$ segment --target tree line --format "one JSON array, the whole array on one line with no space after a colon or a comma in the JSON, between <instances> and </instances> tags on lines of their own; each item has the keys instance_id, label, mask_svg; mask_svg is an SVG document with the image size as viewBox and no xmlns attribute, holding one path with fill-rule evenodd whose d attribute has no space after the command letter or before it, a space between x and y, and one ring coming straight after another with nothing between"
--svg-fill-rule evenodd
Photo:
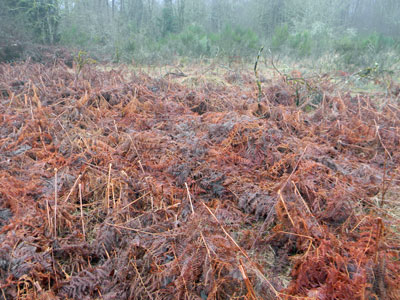
<instances>
[{"instance_id":1,"label":"tree line","mask_svg":"<svg viewBox=\"0 0 400 300\"><path fill-rule=\"evenodd\" d=\"M202 57L244 57L252 55L264 43L273 51L297 57L318 56L328 53L336 53L349 63L358 63L356 52L365 51L370 55L386 49L397 51L400 28L400 1L394 0L216 0L3 0L0 4L0 29L0 38L7 39L7 35L11 35L11 30L6 24L13 23L12 28L18 28L21 36L27 37L34 42L46 44L59 44L77 49L89 51L98 56L118 61L126 60L155 61L177 56Z\"/></svg>"}]
</instances>

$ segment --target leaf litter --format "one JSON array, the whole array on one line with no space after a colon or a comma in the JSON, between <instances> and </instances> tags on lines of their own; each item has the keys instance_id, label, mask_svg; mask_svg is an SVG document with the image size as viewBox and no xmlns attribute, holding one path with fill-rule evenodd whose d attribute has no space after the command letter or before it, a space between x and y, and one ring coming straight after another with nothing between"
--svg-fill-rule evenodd
<instances>
[{"instance_id":1,"label":"leaf litter","mask_svg":"<svg viewBox=\"0 0 400 300\"><path fill-rule=\"evenodd\" d=\"M393 100L380 107L367 95L338 94L333 84L326 79L308 81L314 90L301 89L280 77L263 89L262 103L257 103L253 85L246 74L225 74L232 84L224 86L206 83L191 88L164 78L152 78L145 74L119 70L102 71L92 66L85 66L78 79L62 61L49 65L27 63L0 65L0 275L1 299L316 299L400 299L400 238L398 204L400 121L399 103Z\"/></svg>"}]
</instances>

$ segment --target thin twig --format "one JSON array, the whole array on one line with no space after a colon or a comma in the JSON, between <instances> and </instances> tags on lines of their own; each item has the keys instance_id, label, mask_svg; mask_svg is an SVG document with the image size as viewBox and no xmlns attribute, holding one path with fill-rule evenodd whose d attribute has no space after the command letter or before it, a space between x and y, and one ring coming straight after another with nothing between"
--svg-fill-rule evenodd
<instances>
[{"instance_id":1,"label":"thin twig","mask_svg":"<svg viewBox=\"0 0 400 300\"><path fill-rule=\"evenodd\" d=\"M67 202L72 194L77 184L82 176L82 174L79 174L73 185L64 201L65 202Z\"/></svg>"},{"instance_id":2,"label":"thin twig","mask_svg":"<svg viewBox=\"0 0 400 300\"><path fill-rule=\"evenodd\" d=\"M379 131L379 127L375 119L374 118L374 122L376 127L376 135L377 135L380 142L380 143L384 149L385 153L387 153L387 154L390 158L392 161L392 157L390 153L385 146L380 135Z\"/></svg>"},{"instance_id":3,"label":"thin twig","mask_svg":"<svg viewBox=\"0 0 400 300\"><path fill-rule=\"evenodd\" d=\"M257 300L258 298L255 293L253 286L252 286L250 281L245 271L243 261L242 263L242 259L239 259L240 264L239 265L239 269L241 273L247 289L248 290L248 294L250 297L250 299L254 299Z\"/></svg>"},{"instance_id":4,"label":"thin twig","mask_svg":"<svg viewBox=\"0 0 400 300\"><path fill-rule=\"evenodd\" d=\"M82 192L82 186L80 182L79 184L79 190L80 206L80 210L82 226L82 231L84 239L85 241L86 239L85 230L85 226L83 213L83 209Z\"/></svg>"},{"instance_id":5,"label":"thin twig","mask_svg":"<svg viewBox=\"0 0 400 300\"><path fill-rule=\"evenodd\" d=\"M115 212L116 208L116 204L115 195L114 184L115 183L111 182L111 191L113 202L113 209Z\"/></svg>"},{"instance_id":6,"label":"thin twig","mask_svg":"<svg viewBox=\"0 0 400 300\"><path fill-rule=\"evenodd\" d=\"M264 46L262 46L259 51L254 65L254 72L256 79L256 81L258 89L258 103L262 102L261 101L262 95L262 90L261 83L258 72L257 67L259 59L264 48Z\"/></svg>"},{"instance_id":7,"label":"thin twig","mask_svg":"<svg viewBox=\"0 0 400 300\"><path fill-rule=\"evenodd\" d=\"M145 285L138 269L137 268L136 263L133 263L132 260L130 262L134 268L139 278L141 283L147 294L150 299L153 299L150 293Z\"/></svg>"},{"instance_id":8,"label":"thin twig","mask_svg":"<svg viewBox=\"0 0 400 300\"><path fill-rule=\"evenodd\" d=\"M382 218L378 217L380 218L377 218L377 229L376 246L376 251L375 264L377 264L378 263L379 251L381 239L382 235L383 237L384 229L384 225L382 221Z\"/></svg>"},{"instance_id":9,"label":"thin twig","mask_svg":"<svg viewBox=\"0 0 400 300\"><path fill-rule=\"evenodd\" d=\"M287 207L282 195L281 190L278 190L278 194L283 205L286 212L291 223L294 228L295 226L293 219L292 219Z\"/></svg>"},{"instance_id":10,"label":"thin twig","mask_svg":"<svg viewBox=\"0 0 400 300\"><path fill-rule=\"evenodd\" d=\"M46 198L46 208L47 214L48 224L49 230L51 233L52 229L52 220L50 214L50 208L48 198Z\"/></svg>"},{"instance_id":11,"label":"thin twig","mask_svg":"<svg viewBox=\"0 0 400 300\"><path fill-rule=\"evenodd\" d=\"M110 189L111 173L112 163L110 163L109 166L108 174L107 185L105 201L106 202L107 214L109 214L109 203Z\"/></svg>"},{"instance_id":12,"label":"thin twig","mask_svg":"<svg viewBox=\"0 0 400 300\"><path fill-rule=\"evenodd\" d=\"M208 256L210 260L211 263L211 252L208 245L202 232L200 230L200 235L207 251Z\"/></svg>"},{"instance_id":13,"label":"thin twig","mask_svg":"<svg viewBox=\"0 0 400 300\"><path fill-rule=\"evenodd\" d=\"M58 194L57 179L57 173L58 169L56 167L55 170L55 186L54 190L55 198L54 215L54 237L57 238L57 205L58 199L57 199Z\"/></svg>"},{"instance_id":14,"label":"thin twig","mask_svg":"<svg viewBox=\"0 0 400 300\"><path fill-rule=\"evenodd\" d=\"M382 180L381 195L380 208L383 208L385 201L385 196L387 189L385 187L386 175L387 169L386 171L387 163L387 156L385 151L385 154L384 164Z\"/></svg>"},{"instance_id":15,"label":"thin twig","mask_svg":"<svg viewBox=\"0 0 400 300\"><path fill-rule=\"evenodd\" d=\"M121 229L132 231L145 234L154 235L161 235L164 233L155 233L144 231L139 229L131 228L128 227L115 224L110 224L112 223L105 222L106 225L115 227Z\"/></svg>"},{"instance_id":16,"label":"thin twig","mask_svg":"<svg viewBox=\"0 0 400 300\"><path fill-rule=\"evenodd\" d=\"M189 200L191 208L192 214L195 214L194 209L192 202L192 201L189 189L187 184L185 181L185 185L187 192L187 193Z\"/></svg>"},{"instance_id":17,"label":"thin twig","mask_svg":"<svg viewBox=\"0 0 400 300\"><path fill-rule=\"evenodd\" d=\"M281 191L284 190L284 189L291 178L297 169L306 151L308 147L308 144L303 151L299 159L298 160L296 165L293 170L289 176L283 184L279 190Z\"/></svg>"},{"instance_id":18,"label":"thin twig","mask_svg":"<svg viewBox=\"0 0 400 300\"><path fill-rule=\"evenodd\" d=\"M275 71L281 76L285 78L286 78L286 75L282 74L282 73L276 66L274 62L274 58L271 50L270 48L269 51L271 55L271 64Z\"/></svg>"},{"instance_id":19,"label":"thin twig","mask_svg":"<svg viewBox=\"0 0 400 300\"><path fill-rule=\"evenodd\" d=\"M148 192L146 193L133 201L121 208L121 211L137 202L143 198L151 192Z\"/></svg>"},{"instance_id":20,"label":"thin twig","mask_svg":"<svg viewBox=\"0 0 400 300\"><path fill-rule=\"evenodd\" d=\"M68 139L72 147L73 147L73 143L69 135L68 131L67 131L59 120L57 120L59 124L63 130L65 132Z\"/></svg>"},{"instance_id":21,"label":"thin twig","mask_svg":"<svg viewBox=\"0 0 400 300\"><path fill-rule=\"evenodd\" d=\"M29 98L29 102L30 108L31 118L33 122L35 120L34 117L32 103L31 98ZM27 99L27 95L24 95L25 99L25 102L28 102L26 101Z\"/></svg>"},{"instance_id":22,"label":"thin twig","mask_svg":"<svg viewBox=\"0 0 400 300\"><path fill-rule=\"evenodd\" d=\"M319 229L320 233L322 233L323 232L321 227L317 219L311 211L309 207L297 188L296 184L292 181L292 183L295 189L295 193L299 196L308 213L312 216Z\"/></svg>"}]
</instances>

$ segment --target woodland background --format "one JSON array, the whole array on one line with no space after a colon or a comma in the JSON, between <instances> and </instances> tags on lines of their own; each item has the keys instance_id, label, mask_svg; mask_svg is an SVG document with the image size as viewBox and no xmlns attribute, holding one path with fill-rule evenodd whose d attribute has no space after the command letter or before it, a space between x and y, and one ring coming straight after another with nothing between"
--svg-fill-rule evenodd
<instances>
[{"instance_id":1,"label":"woodland background","mask_svg":"<svg viewBox=\"0 0 400 300\"><path fill-rule=\"evenodd\" d=\"M83 50L89 52L95 59L117 62L132 62L149 64L160 63L168 63L177 58L217 58L232 61L253 59L261 45L266 45L273 55L292 60L309 60L315 63L325 64L332 63L338 66L370 66L377 62L383 67L393 66L399 60L400 2L395 0L229 0L10 0L2 0L0 4L0 60L10 61L33 52L31 44L52 45L61 45L78 51Z\"/></svg>"}]
</instances>

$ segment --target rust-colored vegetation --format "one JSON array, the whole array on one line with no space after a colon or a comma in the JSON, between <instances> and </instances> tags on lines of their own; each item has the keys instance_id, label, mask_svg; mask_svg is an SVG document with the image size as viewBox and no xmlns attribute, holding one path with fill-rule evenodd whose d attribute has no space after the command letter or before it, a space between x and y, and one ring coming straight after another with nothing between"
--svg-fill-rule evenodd
<instances>
[{"instance_id":1,"label":"rust-colored vegetation","mask_svg":"<svg viewBox=\"0 0 400 300\"><path fill-rule=\"evenodd\" d=\"M0 299L312 299L319 300L342 299L400 299L400 242L398 198L400 150L400 102L339 93L327 77L308 80L306 84L280 79L264 85L261 103L257 104L257 92L251 75L237 74L233 84L219 86L206 83L190 89L167 78L157 79L127 71L101 71L87 64L79 75L60 62L46 66L27 62L22 64L0 66Z\"/></svg>"}]
</instances>

